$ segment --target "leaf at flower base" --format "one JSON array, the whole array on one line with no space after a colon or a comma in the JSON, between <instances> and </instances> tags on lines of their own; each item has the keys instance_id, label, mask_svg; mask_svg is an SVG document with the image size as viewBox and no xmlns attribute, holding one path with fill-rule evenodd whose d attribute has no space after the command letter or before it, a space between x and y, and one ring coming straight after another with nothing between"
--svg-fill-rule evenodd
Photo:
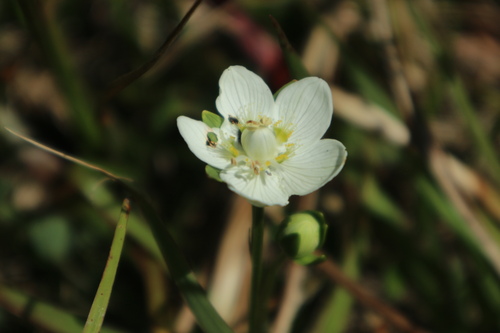
<instances>
[{"instance_id":1,"label":"leaf at flower base","mask_svg":"<svg viewBox=\"0 0 500 333\"><path fill-rule=\"evenodd\" d=\"M222 171L209 165L208 164L205 168L205 170L208 176L209 177L219 182L223 182L223 181L220 177L220 172Z\"/></svg>"},{"instance_id":2,"label":"leaf at flower base","mask_svg":"<svg viewBox=\"0 0 500 333\"><path fill-rule=\"evenodd\" d=\"M202 112L202 121L207 125L212 128L220 128L223 122L223 118L220 116L216 114L206 110L205 110L203 111Z\"/></svg>"}]
</instances>

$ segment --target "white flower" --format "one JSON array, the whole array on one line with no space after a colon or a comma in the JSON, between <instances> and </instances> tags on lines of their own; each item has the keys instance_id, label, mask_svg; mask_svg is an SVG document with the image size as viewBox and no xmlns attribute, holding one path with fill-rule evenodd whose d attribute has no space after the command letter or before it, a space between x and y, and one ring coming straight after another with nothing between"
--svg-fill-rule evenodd
<instances>
[{"instance_id":1,"label":"white flower","mask_svg":"<svg viewBox=\"0 0 500 333\"><path fill-rule=\"evenodd\" d=\"M220 128L210 127L204 123L182 116L177 119L179 131L193 153L200 159L209 165L220 170L220 178L227 183L231 190L244 197L256 206L287 205L290 195L305 195L321 187L339 173L345 162L347 153L343 144L335 140L321 138L329 127L333 112L331 93L326 82L316 77L310 77L291 83L283 88L275 100L269 88L260 77L241 66L233 66L226 69L219 80L220 92L215 105L224 119Z\"/></svg>"}]
</instances>

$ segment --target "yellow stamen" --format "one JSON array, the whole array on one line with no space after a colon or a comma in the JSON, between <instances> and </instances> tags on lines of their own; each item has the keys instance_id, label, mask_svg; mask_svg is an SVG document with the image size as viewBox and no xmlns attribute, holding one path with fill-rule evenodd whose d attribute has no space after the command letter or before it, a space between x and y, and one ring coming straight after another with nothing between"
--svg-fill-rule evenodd
<instances>
[{"instance_id":1,"label":"yellow stamen","mask_svg":"<svg viewBox=\"0 0 500 333\"><path fill-rule=\"evenodd\" d=\"M229 148L229 152L235 157L237 157L241 154L240 153L234 146L230 146Z\"/></svg>"},{"instance_id":2,"label":"yellow stamen","mask_svg":"<svg viewBox=\"0 0 500 333\"><path fill-rule=\"evenodd\" d=\"M274 131L278 142L284 143L285 142L289 139L292 133L292 131L287 131L286 129L278 127L274 127Z\"/></svg>"},{"instance_id":3,"label":"yellow stamen","mask_svg":"<svg viewBox=\"0 0 500 333\"><path fill-rule=\"evenodd\" d=\"M288 154L279 154L281 155L277 156L275 160L277 161L275 162L281 163L289 158Z\"/></svg>"}]
</instances>

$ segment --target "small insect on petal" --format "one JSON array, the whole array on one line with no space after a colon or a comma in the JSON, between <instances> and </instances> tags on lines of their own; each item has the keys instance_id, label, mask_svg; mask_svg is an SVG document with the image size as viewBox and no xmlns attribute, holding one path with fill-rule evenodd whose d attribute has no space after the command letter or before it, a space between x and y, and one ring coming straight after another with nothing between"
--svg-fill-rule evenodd
<instances>
[{"instance_id":1,"label":"small insect on petal","mask_svg":"<svg viewBox=\"0 0 500 333\"><path fill-rule=\"evenodd\" d=\"M210 147L215 148L217 144L218 139L217 135L213 132L208 132L207 135L206 145Z\"/></svg>"},{"instance_id":2,"label":"small insect on petal","mask_svg":"<svg viewBox=\"0 0 500 333\"><path fill-rule=\"evenodd\" d=\"M230 116L229 115L229 119L228 117L230 123L234 125L237 125L239 122L237 118Z\"/></svg>"}]
</instances>

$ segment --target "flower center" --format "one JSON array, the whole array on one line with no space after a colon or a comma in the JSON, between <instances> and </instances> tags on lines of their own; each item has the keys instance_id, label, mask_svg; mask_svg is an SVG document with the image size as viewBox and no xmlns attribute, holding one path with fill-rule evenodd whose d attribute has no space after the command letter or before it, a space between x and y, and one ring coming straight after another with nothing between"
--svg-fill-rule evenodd
<instances>
[{"instance_id":1,"label":"flower center","mask_svg":"<svg viewBox=\"0 0 500 333\"><path fill-rule=\"evenodd\" d=\"M278 144L276 136L273 130L267 126L262 126L262 124L255 125L247 123L247 127L242 131L241 138L241 144L247 156L253 160L263 162L271 160L275 158L278 151Z\"/></svg>"}]
</instances>

